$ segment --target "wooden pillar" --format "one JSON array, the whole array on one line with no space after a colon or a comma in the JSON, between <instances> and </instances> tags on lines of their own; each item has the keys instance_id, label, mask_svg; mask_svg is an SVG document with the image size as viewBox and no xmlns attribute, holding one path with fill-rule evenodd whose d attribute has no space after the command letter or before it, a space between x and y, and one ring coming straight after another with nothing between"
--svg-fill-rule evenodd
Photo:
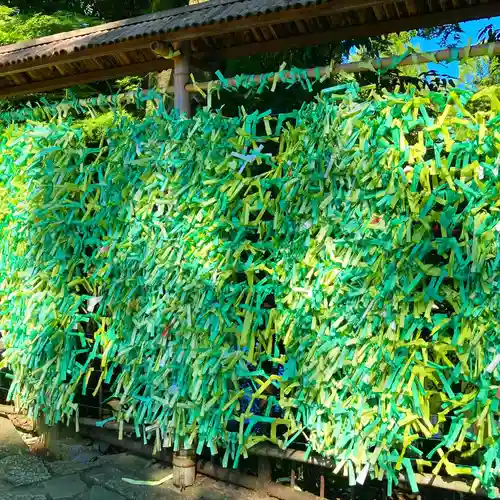
<instances>
[{"instance_id":1,"label":"wooden pillar","mask_svg":"<svg viewBox=\"0 0 500 500\"><path fill-rule=\"evenodd\" d=\"M196 457L194 449L182 449L174 453L173 462L173 484L182 490L185 488L193 485L196 477Z\"/></svg>"},{"instance_id":2,"label":"wooden pillar","mask_svg":"<svg viewBox=\"0 0 500 500\"><path fill-rule=\"evenodd\" d=\"M185 114L189 118L191 115L191 104L189 92L185 89L185 85L190 81L190 55L191 49L189 43L184 43L175 48L181 51L181 55L174 58L174 99L175 107L181 115Z\"/></svg>"},{"instance_id":3,"label":"wooden pillar","mask_svg":"<svg viewBox=\"0 0 500 500\"><path fill-rule=\"evenodd\" d=\"M324 474L325 473L321 472L320 479L320 497L321 499L325 499L325 479Z\"/></svg>"},{"instance_id":4,"label":"wooden pillar","mask_svg":"<svg viewBox=\"0 0 500 500\"><path fill-rule=\"evenodd\" d=\"M57 424L50 426L48 426L45 422L43 415L39 417L36 426L37 430L41 438L41 443L42 447L53 452L59 439L59 425Z\"/></svg>"},{"instance_id":5,"label":"wooden pillar","mask_svg":"<svg viewBox=\"0 0 500 500\"><path fill-rule=\"evenodd\" d=\"M269 457L263 456L258 456L258 478L262 488L267 486L267 484L271 482L272 478L271 464L270 463Z\"/></svg>"}]
</instances>

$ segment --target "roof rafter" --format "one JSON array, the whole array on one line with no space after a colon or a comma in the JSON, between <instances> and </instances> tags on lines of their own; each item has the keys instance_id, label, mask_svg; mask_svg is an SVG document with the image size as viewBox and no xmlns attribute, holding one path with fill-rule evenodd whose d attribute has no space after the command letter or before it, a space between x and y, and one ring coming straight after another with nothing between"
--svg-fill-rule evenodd
<instances>
[{"instance_id":1,"label":"roof rafter","mask_svg":"<svg viewBox=\"0 0 500 500\"><path fill-rule=\"evenodd\" d=\"M310 33L284 39L266 41L219 50L218 55L223 58L236 58L263 53L275 52L314 45L318 45L337 41L362 37L379 35L382 29L382 34L435 26L441 24L450 24L458 22L474 20L500 15L500 3L486 4L481 6L467 7L443 13L434 13L425 15L412 19L393 19L375 24L350 26L333 30L315 33Z\"/></svg>"},{"instance_id":2,"label":"roof rafter","mask_svg":"<svg viewBox=\"0 0 500 500\"><path fill-rule=\"evenodd\" d=\"M159 59L154 61L150 61L143 63L132 64L127 66L106 69L73 75L43 82L36 82L19 85L13 89L0 89L0 97L11 97L20 96L35 92L45 92L67 87L71 87L80 84L106 80L121 77L124 70L129 74L135 75L139 75L154 71L161 71L173 68L173 61L165 59Z\"/></svg>"}]
</instances>

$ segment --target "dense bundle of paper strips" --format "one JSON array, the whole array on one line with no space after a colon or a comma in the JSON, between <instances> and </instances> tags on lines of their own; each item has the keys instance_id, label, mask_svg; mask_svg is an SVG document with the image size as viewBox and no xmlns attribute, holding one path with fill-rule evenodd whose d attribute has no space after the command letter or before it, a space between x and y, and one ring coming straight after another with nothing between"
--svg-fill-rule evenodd
<instances>
[{"instance_id":1,"label":"dense bundle of paper strips","mask_svg":"<svg viewBox=\"0 0 500 500\"><path fill-rule=\"evenodd\" d=\"M286 115L275 116L268 111L229 118L204 109L189 120L158 110L140 119L118 113L100 147L89 148L80 129L67 118L19 123L6 127L1 134L0 215L1 330L6 333L6 359L13 372L11 397L52 424L78 415L74 398L97 372L120 404L114 419L130 423L159 446L206 446L232 464L254 444L267 439L286 448L306 436L310 449L329 457L356 482L371 476L388 479L390 489L401 471L415 488L414 471L422 469L438 474L469 475L475 484L492 489L499 472L500 325L499 280L500 209L499 192L500 103L497 88L473 92L377 94L350 84L329 89L313 103Z\"/></svg>"}]
</instances>

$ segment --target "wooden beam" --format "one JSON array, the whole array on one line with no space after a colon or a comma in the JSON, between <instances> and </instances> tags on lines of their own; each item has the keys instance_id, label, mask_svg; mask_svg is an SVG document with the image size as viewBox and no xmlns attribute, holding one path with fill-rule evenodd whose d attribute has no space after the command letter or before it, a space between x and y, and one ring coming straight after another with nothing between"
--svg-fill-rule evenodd
<instances>
[{"instance_id":1,"label":"wooden beam","mask_svg":"<svg viewBox=\"0 0 500 500\"><path fill-rule=\"evenodd\" d=\"M241 30L256 29L278 23L294 22L338 14L343 12L382 6L389 0L331 0L324 4L295 8L206 25L160 34L149 35L140 38L118 42L111 44L85 47L66 53L61 53L42 58L36 58L18 63L0 66L0 76L57 65L96 58L102 56L149 48L152 42L162 40L173 42L213 36L219 36ZM224 49L220 55L226 58L231 58L266 52L270 52L324 43L361 36L372 36L392 32L494 16L500 14L500 2L496 2L442 12L342 28L320 33L306 34L281 40L273 40ZM90 35L94 33L98 36L104 30L108 30L132 24L128 20L53 36L9 46L9 51L66 40L71 40L74 36ZM2 53L0 48L0 63L13 57L11 53ZM144 16L135 20L135 24L139 24L143 18L148 19L152 16ZM156 19L166 17L165 12Z\"/></svg>"},{"instance_id":2,"label":"wooden beam","mask_svg":"<svg viewBox=\"0 0 500 500\"><path fill-rule=\"evenodd\" d=\"M123 77L123 76L144 74L150 72L166 70L173 67L173 61L165 59L158 59L156 60L108 69L79 74L61 78L53 79L0 89L0 97L11 97L41 92L45 92L61 88L65 88L85 83L105 80Z\"/></svg>"},{"instance_id":3,"label":"wooden beam","mask_svg":"<svg viewBox=\"0 0 500 500\"><path fill-rule=\"evenodd\" d=\"M209 53L205 53L205 57L191 57L191 67L210 73L215 73L217 70L224 71L225 64L225 60L221 59L213 52Z\"/></svg>"},{"instance_id":4,"label":"wooden beam","mask_svg":"<svg viewBox=\"0 0 500 500\"><path fill-rule=\"evenodd\" d=\"M255 31L262 27L271 26L278 23L295 23L298 19L307 21L318 17L329 16L348 11L384 5L388 0L331 0L323 4L274 12L161 34L157 34L111 44L85 48L67 53L61 53L16 64L0 66L0 76L25 72L47 67L91 59L112 54L126 54L130 51L148 49L152 41L167 40L172 43L192 39L215 36L251 29ZM304 34L283 39L265 41L220 49L217 53L217 57L228 59L269 52L276 52L288 49L333 42L345 39L378 35L393 32L500 15L500 2L496 1L443 12L435 13L328 30L316 33ZM31 92L40 92L83 83L166 69L172 67L156 60L150 63L137 63L116 68L75 75L69 74L60 78L30 83L20 83L13 88L0 89L0 96L20 95ZM17 45L33 46L70 38L67 33ZM125 26L129 21L110 24L84 30L86 35L93 32L97 35L105 28ZM193 54L198 60L209 55L207 51ZM2 54L0 48L0 61L8 59L7 53Z\"/></svg>"},{"instance_id":5,"label":"wooden beam","mask_svg":"<svg viewBox=\"0 0 500 500\"><path fill-rule=\"evenodd\" d=\"M36 69L57 64L62 64L128 51L150 48L151 43L160 40L176 41L211 36L218 36L238 30L254 29L267 26L273 21L280 23L311 19L317 16L326 16L352 9L366 8L384 4L388 0L339 0L312 7L298 8L242 19L182 30L170 33L120 42L108 45L85 48L77 51L0 67L0 76ZM326 32L314 33L291 38L267 41L222 49L217 55L223 58L233 58L268 52L274 52L291 48L296 48L363 36L374 36L387 33L476 19L500 15L500 3L485 4L442 12L362 25L345 27ZM197 58L202 58L204 53L196 53Z\"/></svg>"},{"instance_id":6,"label":"wooden beam","mask_svg":"<svg viewBox=\"0 0 500 500\"><path fill-rule=\"evenodd\" d=\"M423 15L401 19L397 19L362 25L352 26L321 32L280 39L221 49L216 52L219 57L229 59L249 56L257 54L282 51L295 48L329 43L337 41L403 31L414 29L430 27L438 25L478 19L500 15L500 2L493 4L483 4L450 11Z\"/></svg>"}]
</instances>

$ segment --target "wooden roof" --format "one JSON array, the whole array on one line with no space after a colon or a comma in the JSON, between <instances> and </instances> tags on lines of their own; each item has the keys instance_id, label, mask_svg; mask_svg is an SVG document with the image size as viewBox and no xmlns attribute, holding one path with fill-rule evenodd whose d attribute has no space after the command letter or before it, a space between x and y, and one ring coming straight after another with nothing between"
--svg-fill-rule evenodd
<instances>
[{"instance_id":1,"label":"wooden roof","mask_svg":"<svg viewBox=\"0 0 500 500\"><path fill-rule=\"evenodd\" d=\"M203 67L206 61L233 58L359 37L373 36L393 32L500 15L500 0L227 0L211 0L200 4L59 34L0 47L0 97L20 95L57 89L84 83L162 70L172 67L172 61L160 57L150 48L153 41L190 42L194 64Z\"/></svg>"}]
</instances>

